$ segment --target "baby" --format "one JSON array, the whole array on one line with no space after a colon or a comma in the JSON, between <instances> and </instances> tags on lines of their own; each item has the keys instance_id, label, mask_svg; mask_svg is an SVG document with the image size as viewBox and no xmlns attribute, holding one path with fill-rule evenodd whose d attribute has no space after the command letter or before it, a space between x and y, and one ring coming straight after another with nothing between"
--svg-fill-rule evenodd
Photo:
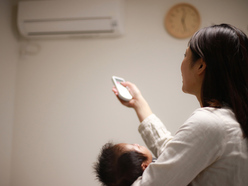
<instances>
[{"instance_id":1,"label":"baby","mask_svg":"<svg viewBox=\"0 0 248 186\"><path fill-rule=\"evenodd\" d=\"M103 147L98 157L98 162L95 163L94 167L96 175L98 179L103 185L108 186L130 186L138 177L142 175L143 172L146 168L153 160L151 152L145 147L137 144L118 143L120 144L107 143Z\"/></svg>"}]
</instances>

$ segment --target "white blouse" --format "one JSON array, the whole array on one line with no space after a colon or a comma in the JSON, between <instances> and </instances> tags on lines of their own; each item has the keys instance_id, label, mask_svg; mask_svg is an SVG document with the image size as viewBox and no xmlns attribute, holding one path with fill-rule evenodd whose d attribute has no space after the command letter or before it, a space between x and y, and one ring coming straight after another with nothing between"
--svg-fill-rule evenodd
<instances>
[{"instance_id":1,"label":"white blouse","mask_svg":"<svg viewBox=\"0 0 248 186\"><path fill-rule=\"evenodd\" d=\"M248 141L242 137L242 132L233 112L227 108L215 109L217 108L204 107L196 110L191 116L180 128L173 137L161 121L153 114L146 118L139 126L139 131L143 139L148 147L158 159L155 163L151 163L146 169L141 177L134 182L133 186L215 186L248 186Z\"/></svg>"}]
</instances>

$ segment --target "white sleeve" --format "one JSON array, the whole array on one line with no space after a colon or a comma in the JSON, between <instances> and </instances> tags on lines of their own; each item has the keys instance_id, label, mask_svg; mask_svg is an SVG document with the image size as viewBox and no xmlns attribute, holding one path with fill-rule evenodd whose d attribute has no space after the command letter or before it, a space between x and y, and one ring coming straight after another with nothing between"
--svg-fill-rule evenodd
<instances>
[{"instance_id":1,"label":"white sleeve","mask_svg":"<svg viewBox=\"0 0 248 186\"><path fill-rule=\"evenodd\" d=\"M193 114L178 131L173 138L166 143L163 151L156 162L149 165L144 172L143 175L134 182L133 186L180 186L185 186L189 184L198 174L220 157L223 152L225 135L222 128L222 121L213 114L203 111L198 111ZM152 135L152 133L147 132L148 135Z\"/></svg>"},{"instance_id":2,"label":"white sleeve","mask_svg":"<svg viewBox=\"0 0 248 186\"><path fill-rule=\"evenodd\" d=\"M166 143L172 139L173 137L169 131L166 128L159 118L158 118L153 114L149 116L143 121L142 121L138 129L143 139L147 146L153 153L158 158L163 151Z\"/></svg>"}]
</instances>

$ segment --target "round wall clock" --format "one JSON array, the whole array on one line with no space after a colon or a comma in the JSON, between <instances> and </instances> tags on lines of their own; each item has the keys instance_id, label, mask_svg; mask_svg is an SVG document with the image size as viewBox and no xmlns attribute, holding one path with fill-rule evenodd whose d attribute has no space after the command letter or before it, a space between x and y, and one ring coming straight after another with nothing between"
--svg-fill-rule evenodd
<instances>
[{"instance_id":1,"label":"round wall clock","mask_svg":"<svg viewBox=\"0 0 248 186\"><path fill-rule=\"evenodd\" d=\"M200 15L197 9L193 6L189 4L185 3L179 3L171 8L168 12L165 18L165 22L164 22L166 30L168 31L168 33L177 38L182 38L180 39L186 38L191 36L199 29L201 20L200 19Z\"/></svg>"}]
</instances>

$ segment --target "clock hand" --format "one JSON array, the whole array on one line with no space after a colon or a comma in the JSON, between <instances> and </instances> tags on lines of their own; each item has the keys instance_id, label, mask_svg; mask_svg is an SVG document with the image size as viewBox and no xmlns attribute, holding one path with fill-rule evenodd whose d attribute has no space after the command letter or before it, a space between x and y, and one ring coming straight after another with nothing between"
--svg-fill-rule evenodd
<instances>
[{"instance_id":1,"label":"clock hand","mask_svg":"<svg viewBox=\"0 0 248 186\"><path fill-rule=\"evenodd\" d=\"M184 8L183 10L183 14L181 20L182 26L183 24L184 31L188 30L187 29L186 27L185 20L186 14Z\"/></svg>"}]
</instances>

